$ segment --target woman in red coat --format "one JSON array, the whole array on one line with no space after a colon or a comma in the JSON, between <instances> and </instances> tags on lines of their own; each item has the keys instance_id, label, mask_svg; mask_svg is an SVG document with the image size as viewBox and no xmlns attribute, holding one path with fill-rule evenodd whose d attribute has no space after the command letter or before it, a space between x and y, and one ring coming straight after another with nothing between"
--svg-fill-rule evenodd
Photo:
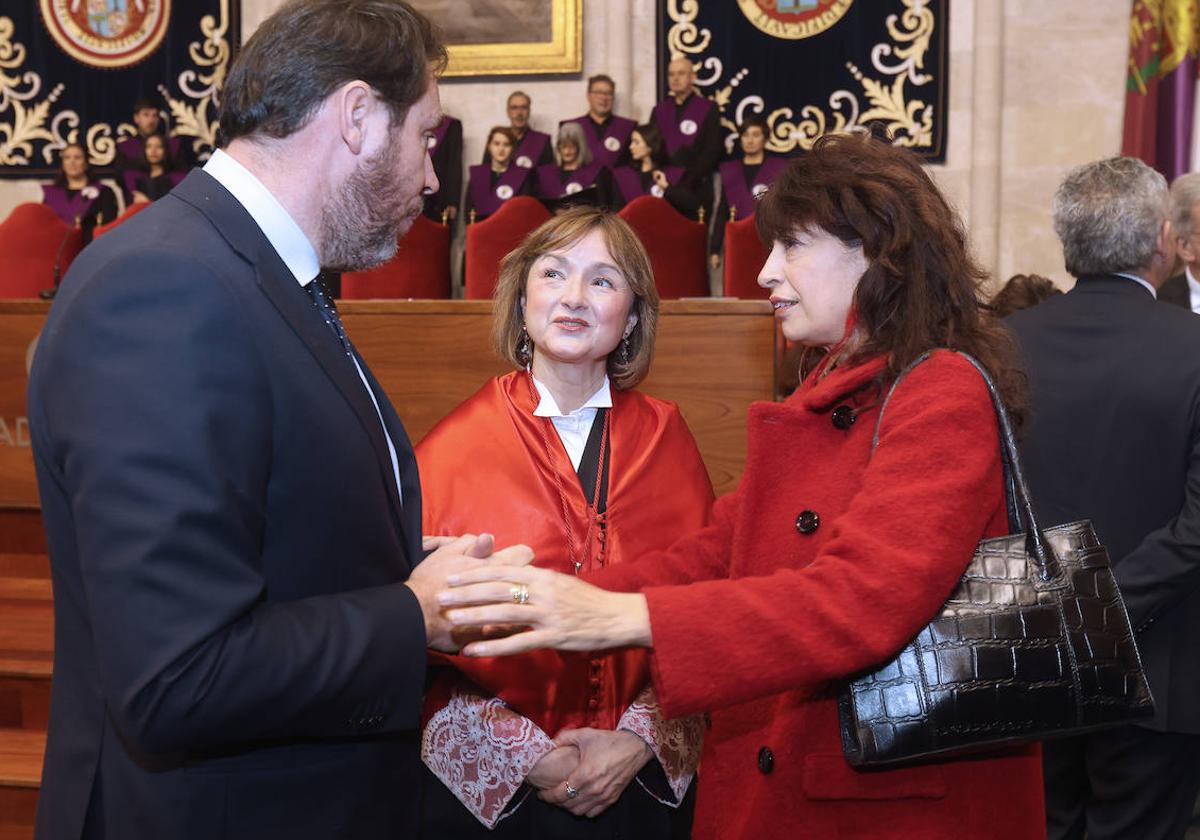
<instances>
[{"instance_id":1,"label":"woman in red coat","mask_svg":"<svg viewBox=\"0 0 1200 840\"><path fill-rule=\"evenodd\" d=\"M708 522L713 490L692 435L675 405L641 394L635 388L650 368L659 302L646 252L630 227L620 218L597 208L577 207L548 220L503 260L495 294L495 348L518 369L491 381L439 423L415 449L421 472L424 533L445 536L482 529L504 544L519 538L535 549L537 564L575 576L635 561ZM432 838L628 838L686 838L692 821L692 780L705 728L701 716L665 721L652 692L647 652L631 649L606 654L538 652L496 659L442 657L427 698L421 755L429 772L422 804L422 835ZM546 801L570 774L584 794L565 800Z\"/></svg>"},{"instance_id":2,"label":"woman in red coat","mask_svg":"<svg viewBox=\"0 0 1200 840\"><path fill-rule=\"evenodd\" d=\"M969 258L963 226L913 154L870 137L840 135L821 138L809 154L792 162L758 207L759 230L773 249L760 275L786 338L827 352L784 404L757 404L750 410L747 466L738 490L716 502L713 523L647 559L590 578L610 591L543 570L494 567L463 574L442 599L460 625L512 623L531 628L505 639L468 644L466 655L491 655L542 647L573 649L631 645L651 648L652 681L666 716L712 711L712 727L705 739L696 814L696 836L708 838L910 838L922 840L1043 838L1045 829L1039 748L1030 745L887 770L855 771L842 757L836 696L848 677L889 660L934 616L958 582L981 538L1007 533L997 422L985 384L961 356L940 351L914 369L895 390L871 453L881 396L903 368L929 349L950 348L972 354L992 373L1012 414L1021 416L1021 384L1007 336L977 302L983 273ZM526 587L528 604L472 608L480 595L511 586Z\"/></svg>"}]
</instances>

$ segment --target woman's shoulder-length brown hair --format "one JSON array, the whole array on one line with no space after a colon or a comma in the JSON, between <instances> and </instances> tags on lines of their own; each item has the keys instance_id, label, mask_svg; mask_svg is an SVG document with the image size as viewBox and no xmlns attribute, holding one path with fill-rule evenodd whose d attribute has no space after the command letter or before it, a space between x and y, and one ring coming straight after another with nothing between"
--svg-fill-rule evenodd
<instances>
[{"instance_id":1,"label":"woman's shoulder-length brown hair","mask_svg":"<svg viewBox=\"0 0 1200 840\"><path fill-rule=\"evenodd\" d=\"M823 135L808 154L792 160L756 208L757 229L765 243L787 240L796 230L821 229L850 245L860 245L870 265L858 283L854 298L856 324L864 339L841 362L851 364L873 354L887 354L889 359L880 388L925 351L942 347L973 355L991 373L1016 424L1022 422L1025 406L1025 380L1012 338L982 303L987 273L971 258L964 226L913 152L867 134Z\"/></svg>"},{"instance_id":2,"label":"woman's shoulder-length brown hair","mask_svg":"<svg viewBox=\"0 0 1200 840\"><path fill-rule=\"evenodd\" d=\"M523 298L533 265L541 256L568 248L593 231L601 231L613 260L634 294L633 308L638 320L629 336L627 360L621 362L618 350L610 353L607 362L607 373L612 384L619 389L630 389L646 378L653 356L659 306L659 298L647 253L637 236L625 221L613 213L593 207L575 207L549 220L528 235L522 243L502 260L494 296L493 342L497 353L516 367L523 368L530 360L522 356L524 319Z\"/></svg>"}]
</instances>

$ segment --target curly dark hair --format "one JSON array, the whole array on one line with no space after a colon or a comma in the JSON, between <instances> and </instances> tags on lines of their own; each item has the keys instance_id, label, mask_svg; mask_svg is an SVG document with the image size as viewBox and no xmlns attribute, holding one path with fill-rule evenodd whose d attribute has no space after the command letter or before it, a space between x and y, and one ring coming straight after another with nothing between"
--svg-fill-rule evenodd
<instances>
[{"instance_id":1,"label":"curly dark hair","mask_svg":"<svg viewBox=\"0 0 1200 840\"><path fill-rule=\"evenodd\" d=\"M853 364L871 355L886 353L889 361L875 386L880 392L899 372L928 349L948 348L972 355L991 373L1016 425L1021 425L1026 409L1026 383L1013 338L981 302L987 273L970 257L964 225L912 152L866 134L839 134L820 137L807 155L792 160L758 205L756 212L758 232L767 245L789 238L796 230L821 229L851 246L861 246L870 265L856 287L853 306L864 339L829 364Z\"/></svg>"}]
</instances>

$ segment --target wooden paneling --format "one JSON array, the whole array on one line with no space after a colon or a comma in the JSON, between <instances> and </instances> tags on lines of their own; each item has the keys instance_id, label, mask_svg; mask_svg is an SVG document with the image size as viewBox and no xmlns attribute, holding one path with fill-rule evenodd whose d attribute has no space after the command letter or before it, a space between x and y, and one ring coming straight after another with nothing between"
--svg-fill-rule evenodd
<instances>
[{"instance_id":1,"label":"wooden paneling","mask_svg":"<svg viewBox=\"0 0 1200 840\"><path fill-rule=\"evenodd\" d=\"M697 439L718 493L731 491L741 473L745 450L745 415L750 401L772 399L775 391L775 324L767 301L687 300L663 302L654 366L642 389L647 393L677 402ZM491 377L508 369L490 349L491 301L343 301L340 307L350 336L386 390L414 441L418 441L434 424ZM25 414L26 356L48 309L44 302L0 301L0 415L9 431L10 443L0 428L0 508L38 506Z\"/></svg>"}]
</instances>

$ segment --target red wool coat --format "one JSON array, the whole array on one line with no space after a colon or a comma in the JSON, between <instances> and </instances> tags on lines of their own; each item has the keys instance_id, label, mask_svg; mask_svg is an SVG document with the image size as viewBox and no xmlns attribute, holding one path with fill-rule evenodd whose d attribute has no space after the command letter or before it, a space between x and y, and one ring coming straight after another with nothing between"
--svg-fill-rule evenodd
<instances>
[{"instance_id":1,"label":"red wool coat","mask_svg":"<svg viewBox=\"0 0 1200 840\"><path fill-rule=\"evenodd\" d=\"M695 838L903 838L941 840L1041 838L1045 835L1040 750L1034 746L886 771L855 771L841 753L836 695L843 678L892 657L930 619L953 590L980 538L1007 533L997 426L985 384L965 359L941 351L908 375L888 406L876 453L869 451L881 399L871 388L855 397L844 396L880 373L883 358L807 381L785 402L751 407L746 471L737 491L717 501L712 524L660 553L621 569L603 570L592 581L611 589L642 589L647 597L654 643L651 665L655 688L667 716L713 711L700 771ZM852 425L843 421L850 408L856 413Z\"/></svg>"}]
</instances>

